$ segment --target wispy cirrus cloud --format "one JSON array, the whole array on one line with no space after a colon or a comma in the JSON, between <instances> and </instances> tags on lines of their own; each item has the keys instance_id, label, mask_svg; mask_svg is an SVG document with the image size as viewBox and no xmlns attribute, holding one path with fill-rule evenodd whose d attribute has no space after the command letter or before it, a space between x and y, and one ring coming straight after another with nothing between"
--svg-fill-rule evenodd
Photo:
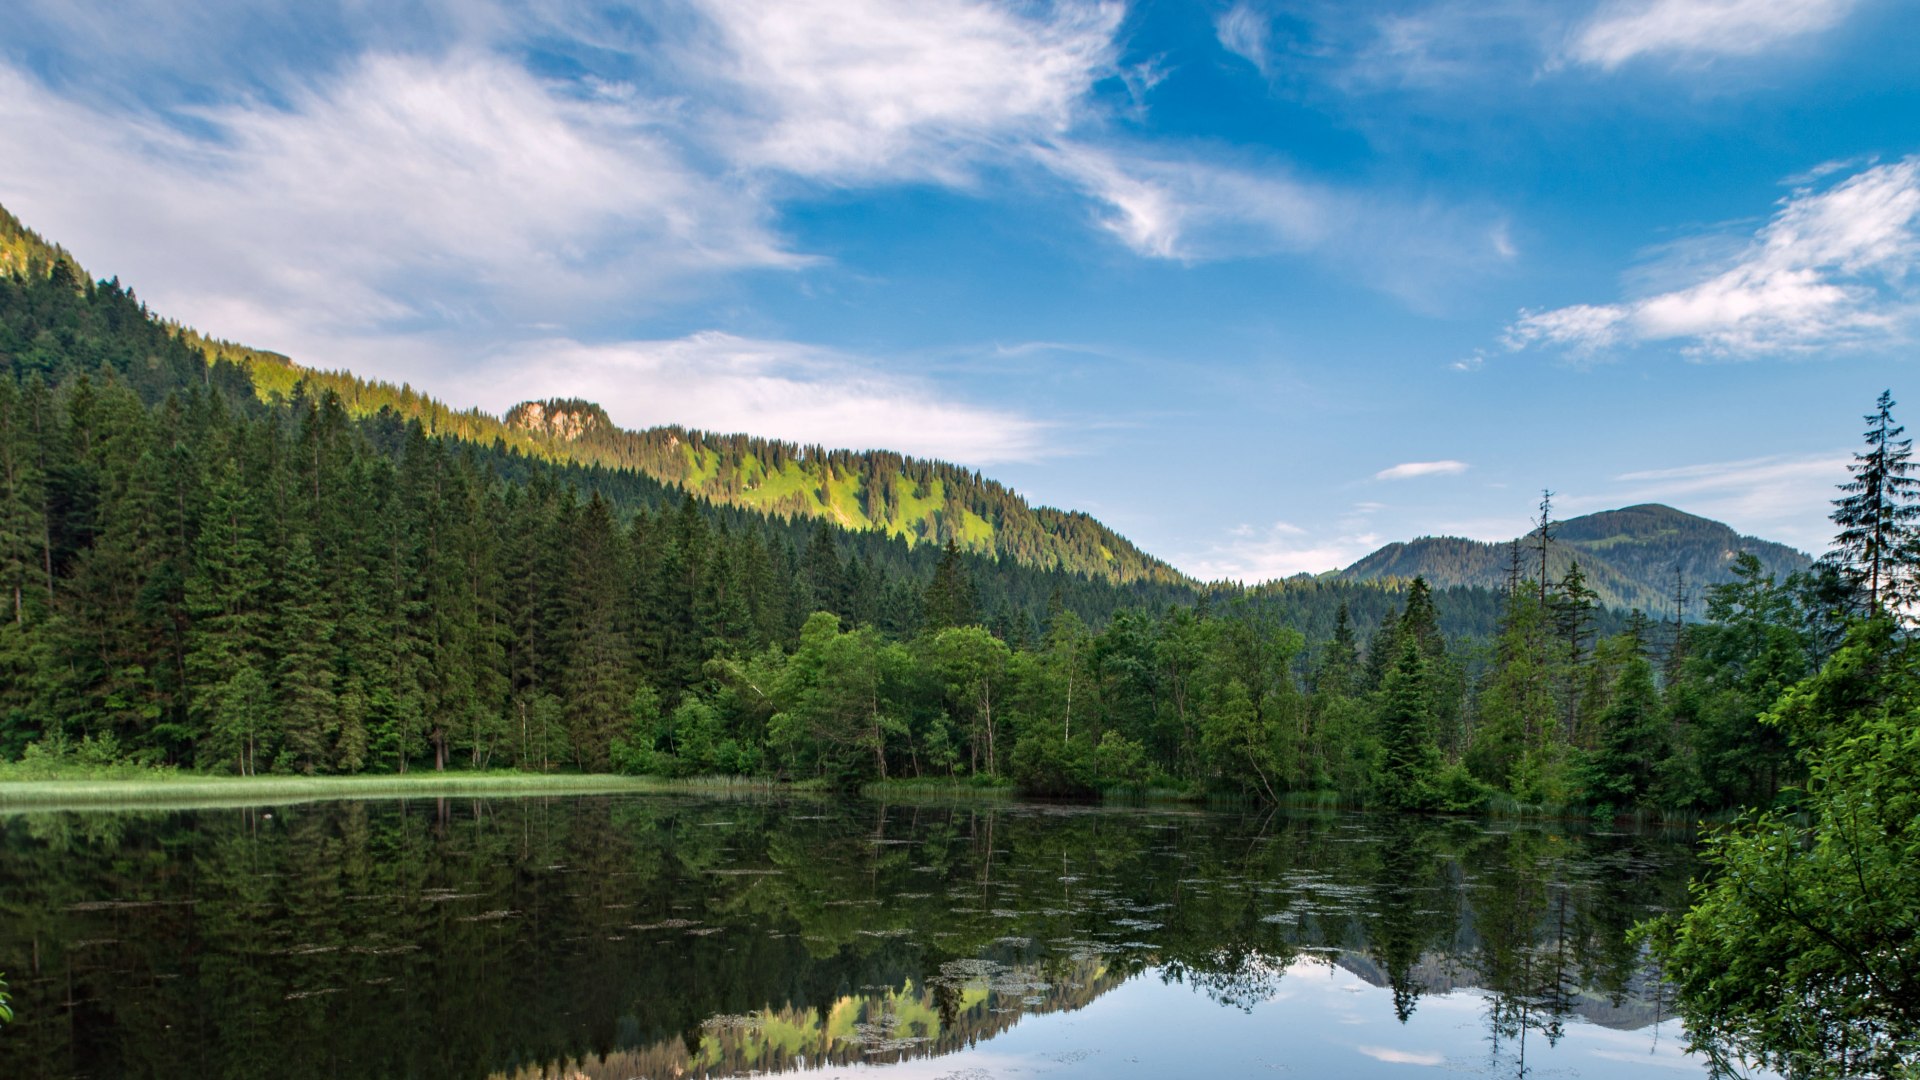
<instances>
[{"instance_id":1,"label":"wispy cirrus cloud","mask_svg":"<svg viewBox=\"0 0 1920 1080\"><path fill-rule=\"evenodd\" d=\"M1836 485L1846 479L1850 455L1839 450L1823 453L1772 455L1725 461L1703 462L1669 468L1633 471L1616 475L1602 488L1560 500L1567 512L1584 512L1639 503L1666 503L1692 513L1727 522L1741 532L1783 542L1815 554L1825 550L1832 534L1828 519Z\"/></svg>"},{"instance_id":2,"label":"wispy cirrus cloud","mask_svg":"<svg viewBox=\"0 0 1920 1080\"><path fill-rule=\"evenodd\" d=\"M456 404L506 404L468 393L499 372L501 356L544 357L553 335L614 343L552 349L568 387L537 366L516 372L512 398L573 391L598 370L674 374L631 413L635 423L683 422L836 444L886 445L978 463L1035 457L1049 428L1014 411L935 403L942 395L871 360L806 345L708 335L635 345L620 331L745 271L789 271L822 263L781 233L783 210L808 187L926 182L968 188L982 168L1034 167L1022 146L1057 136L1080 118L1093 82L1111 73L1120 7L1072 0L1040 8L961 0L912 5L686 0L625 17L564 0L535 7L403 1L388 20L366 21L347 4L230 5L176 22L149 0L123 8L24 0L43 58L0 48L0 200L100 271L132 280L161 311L219 335L290 352L302 362L399 380L428 374ZM67 69L98 53L116 59L98 78L66 79ZM601 379L608 404L635 403L630 385ZM325 46L310 56L277 45L308 40ZM227 66L227 50L263 60Z\"/></svg>"},{"instance_id":3,"label":"wispy cirrus cloud","mask_svg":"<svg viewBox=\"0 0 1920 1080\"><path fill-rule=\"evenodd\" d=\"M787 211L826 190L923 183L990 195L989 176L1073 193L1095 209L1093 222L1138 256L1187 262L1289 255L1328 260L1398 296L1510 257L1491 214L1464 213L1422 198L1304 179L1282 161L1221 161L1219 148L1116 137L1122 113L1137 120L1162 72L1153 62L1123 63L1122 4L1098 0L1030 4L961 0L902 5L872 0L675 0L624 15L575 0L530 5L399 0L385 20L367 20L352 3L215 4L175 20L158 1L23 0L20 40L0 46L0 200L104 273L124 276L165 313L218 334L289 352L305 363L400 379L559 332L579 341L631 337L631 326L752 271L787 272L828 263L786 233ZM1130 87L1132 113L1107 102L1096 87L1118 78Z\"/></svg>"},{"instance_id":4,"label":"wispy cirrus cloud","mask_svg":"<svg viewBox=\"0 0 1920 1080\"><path fill-rule=\"evenodd\" d=\"M1248 61L1264 76L1270 73L1269 39L1271 28L1268 16L1246 0L1239 0L1215 19L1216 38L1224 49Z\"/></svg>"},{"instance_id":5,"label":"wispy cirrus cloud","mask_svg":"<svg viewBox=\"0 0 1920 1080\"><path fill-rule=\"evenodd\" d=\"M1829 348L1892 338L1915 315L1916 270L1920 270L1920 155L1862 170L1828 189L1796 189L1750 241L1699 280L1683 286L1628 300L1523 312L1506 330L1505 341L1513 349L1547 344L1590 353L1611 346L1677 341L1691 355L1736 357Z\"/></svg>"},{"instance_id":6,"label":"wispy cirrus cloud","mask_svg":"<svg viewBox=\"0 0 1920 1080\"><path fill-rule=\"evenodd\" d=\"M522 318L544 319L695 275L804 263L774 235L752 191L694 169L656 126L620 103L571 94L489 54L464 53L435 59L403 55L363 57L336 74L294 87L282 104L249 99L195 110L191 129L136 114L109 115L62 98L16 72L0 67L0 185L9 206L54 234L94 267L132 279L170 314L219 333L271 344L285 331L355 333Z\"/></svg>"},{"instance_id":7,"label":"wispy cirrus cloud","mask_svg":"<svg viewBox=\"0 0 1920 1080\"><path fill-rule=\"evenodd\" d=\"M1365 5L1329 0L1291 0L1283 5L1241 0L1215 21L1220 46L1260 65L1272 77L1311 71L1346 95L1407 94L1443 99L1506 93L1551 79L1585 74L1611 78L1633 69L1650 67L1691 80L1707 67L1762 59L1816 44L1820 36L1843 25L1862 4L1857 0L1603 0L1596 4L1574 4L1559 0L1403 0ZM1272 64L1274 54L1287 58L1285 67Z\"/></svg>"},{"instance_id":8,"label":"wispy cirrus cloud","mask_svg":"<svg viewBox=\"0 0 1920 1080\"><path fill-rule=\"evenodd\" d=\"M1470 467L1467 463L1456 460L1438 460L1436 461L1408 462L1395 465L1375 473L1373 479L1383 481L1394 481L1436 476L1458 475L1467 471Z\"/></svg>"},{"instance_id":9,"label":"wispy cirrus cloud","mask_svg":"<svg viewBox=\"0 0 1920 1080\"><path fill-rule=\"evenodd\" d=\"M1611 70L1645 56L1689 60L1726 56L1750 56L1834 28L1856 7L1856 0L1613 0L1574 30L1567 48L1568 60Z\"/></svg>"},{"instance_id":10,"label":"wispy cirrus cloud","mask_svg":"<svg viewBox=\"0 0 1920 1080\"><path fill-rule=\"evenodd\" d=\"M1273 162L1225 161L1135 146L1118 147L1063 141L1032 148L1033 156L1052 171L1077 185L1102 208L1094 215L1098 225L1139 256L1191 262L1291 254L1322 258L1371 286L1425 307L1433 294L1471 276L1493 272L1519 256L1503 216L1495 211L1442 204L1389 191L1367 191L1315 182Z\"/></svg>"}]
</instances>

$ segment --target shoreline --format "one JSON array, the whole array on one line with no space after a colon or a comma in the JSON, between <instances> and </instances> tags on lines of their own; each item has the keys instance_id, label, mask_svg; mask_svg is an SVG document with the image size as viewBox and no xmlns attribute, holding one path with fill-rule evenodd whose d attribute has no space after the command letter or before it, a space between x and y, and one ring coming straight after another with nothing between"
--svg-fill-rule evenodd
<instances>
[{"instance_id":1,"label":"shoreline","mask_svg":"<svg viewBox=\"0 0 1920 1080\"><path fill-rule=\"evenodd\" d=\"M1272 805L1220 799L1168 789L1110 791L1088 798L1055 799L1022 794L1011 785L931 778L869 782L855 792L836 792L813 783L727 776L672 778L610 774L533 774L514 772L418 772L405 774L242 777L157 771L142 774L99 777L0 778L0 816L32 812L246 808L322 802L419 798L527 798L618 794L717 797L830 797L836 794L885 802L1011 804L1263 812L1385 812L1310 792ZM1694 831L1732 820L1732 812L1624 815L1607 824L1565 807L1495 806L1476 811L1426 813L1417 816L1467 821L1557 823L1605 831L1611 828Z\"/></svg>"},{"instance_id":2,"label":"shoreline","mask_svg":"<svg viewBox=\"0 0 1920 1080\"><path fill-rule=\"evenodd\" d=\"M192 774L169 776L86 779L0 779L0 815L32 811L135 809L164 810L279 805L326 801L420 798L530 797L608 794L790 794L800 790L793 785L762 781L699 778L680 780L605 774L427 773L374 776L286 776L240 777Z\"/></svg>"}]
</instances>

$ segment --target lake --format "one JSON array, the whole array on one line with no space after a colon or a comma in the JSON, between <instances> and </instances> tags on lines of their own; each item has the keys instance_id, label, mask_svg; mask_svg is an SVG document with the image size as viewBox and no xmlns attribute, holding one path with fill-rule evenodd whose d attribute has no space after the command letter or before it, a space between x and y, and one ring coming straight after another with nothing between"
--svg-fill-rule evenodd
<instances>
[{"instance_id":1,"label":"lake","mask_svg":"<svg viewBox=\"0 0 1920 1080\"><path fill-rule=\"evenodd\" d=\"M884 1078L1323 1076L1701 1076L1662 986L1624 935L1638 919L1683 905L1694 861L1687 835L1595 831L1574 826L1306 813L1097 808L1014 804L593 796L307 803L246 809L29 813L0 818L0 959L20 1016L0 1033L0 1077L224 1077L601 1078L730 1076L789 1071Z\"/></svg>"}]
</instances>

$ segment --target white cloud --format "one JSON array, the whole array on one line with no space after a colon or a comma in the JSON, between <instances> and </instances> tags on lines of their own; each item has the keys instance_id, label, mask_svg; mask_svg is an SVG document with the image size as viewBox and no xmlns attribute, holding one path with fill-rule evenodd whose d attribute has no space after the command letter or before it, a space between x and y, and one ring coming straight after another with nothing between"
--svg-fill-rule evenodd
<instances>
[{"instance_id":1,"label":"white cloud","mask_svg":"<svg viewBox=\"0 0 1920 1080\"><path fill-rule=\"evenodd\" d=\"M1468 470L1468 464L1457 460L1440 460L1434 461L1401 463L1380 471L1373 476L1375 480L1392 481L1437 476L1457 475Z\"/></svg>"},{"instance_id":2,"label":"white cloud","mask_svg":"<svg viewBox=\"0 0 1920 1080\"><path fill-rule=\"evenodd\" d=\"M21 74L0 67L0 185L9 205L46 234L60 237L92 270L130 279L168 314L212 331L273 347L284 331L358 333L427 322L450 324L546 317L697 274L801 262L770 235L752 193L699 174L643 116L617 103L573 97L492 56L465 54L435 60L398 56L364 57L336 76L296 88L284 105L250 101L205 109L188 129L134 114L109 115L60 99Z\"/></svg>"},{"instance_id":3,"label":"white cloud","mask_svg":"<svg viewBox=\"0 0 1920 1080\"><path fill-rule=\"evenodd\" d=\"M1229 163L1169 155L1138 147L1097 146L1063 139L1032 151L1035 157L1106 208L1095 221L1138 255L1191 262L1288 254L1311 254L1339 265L1371 285L1423 305L1435 291L1508 261L1514 253L1504 231L1475 213L1387 193L1349 190L1301 179L1271 163Z\"/></svg>"},{"instance_id":4,"label":"white cloud","mask_svg":"<svg viewBox=\"0 0 1920 1080\"><path fill-rule=\"evenodd\" d=\"M1374 17L1346 72L1346 79L1354 86L1376 86L1446 92L1486 81L1490 75L1511 77L1519 73L1514 60L1537 51L1555 9L1525 0L1442 0L1407 10L1390 11Z\"/></svg>"},{"instance_id":5,"label":"white cloud","mask_svg":"<svg viewBox=\"0 0 1920 1080\"><path fill-rule=\"evenodd\" d=\"M988 174L1049 172L1098 206L1098 223L1144 257L1195 260L1311 252L1410 299L1465 268L1512 254L1504 229L1408 198L1309 183L1270 163L1219 163L1212 147L1170 152L1112 137L1121 110L1095 93L1102 80L1124 80L1138 110L1163 71L1158 58L1121 65L1122 4L1097 0L1051 2L832 0L676 0L620 15L574 0L529 5L404 0L383 20L368 20L354 3L216 5L175 20L161 1L28 0L38 77L0 66L0 198L97 269L135 281L169 316L270 347L439 329L473 342L522 337L527 324L562 324L581 337L666 306L728 272L809 264L777 230L781 208L819 188L920 182L979 189ZM83 81L56 75L84 64L104 69ZM309 363L339 364L341 356L301 355Z\"/></svg>"},{"instance_id":6,"label":"white cloud","mask_svg":"<svg viewBox=\"0 0 1920 1080\"><path fill-rule=\"evenodd\" d=\"M1848 453L1838 452L1770 456L1624 473L1613 478L1612 485L1600 492L1561 499L1564 509L1581 512L1649 502L1665 503L1691 513L1726 522L1745 534L1783 542L1815 554L1825 550L1832 534L1828 518L1836 485L1847 479Z\"/></svg>"},{"instance_id":7,"label":"white cloud","mask_svg":"<svg viewBox=\"0 0 1920 1080\"><path fill-rule=\"evenodd\" d=\"M1538 92L1540 79L1581 70L1611 75L1637 60L1659 60L1685 77L1698 76L1709 61L1762 56L1803 46L1816 35L1840 25L1859 0L1602 0L1594 4L1563 0L1418 0L1389 4L1342 3L1337 0L1293 0L1287 6L1286 73L1311 92L1313 83L1297 76L1313 74L1349 99L1380 93L1407 95L1402 103L1420 110L1444 101L1457 110L1462 100ZM1382 111L1375 105L1354 109L1353 120L1362 125L1382 123ZM1354 105L1335 97L1330 106Z\"/></svg>"},{"instance_id":8,"label":"white cloud","mask_svg":"<svg viewBox=\"0 0 1920 1080\"><path fill-rule=\"evenodd\" d=\"M1345 567L1377 549L1383 542L1378 533L1358 528L1333 530L1330 535L1318 535L1285 522L1277 522L1261 530L1242 526L1229 530L1225 538L1198 551L1172 560L1183 570L1202 581L1235 581L1254 585L1303 573L1316 574ZM1342 526L1358 526L1363 523L1349 518Z\"/></svg>"},{"instance_id":9,"label":"white cloud","mask_svg":"<svg viewBox=\"0 0 1920 1080\"><path fill-rule=\"evenodd\" d=\"M1239 1L1216 18L1215 25L1217 40L1226 50L1247 60L1263 75L1269 74L1268 34L1269 28L1267 18L1244 0Z\"/></svg>"},{"instance_id":10,"label":"white cloud","mask_svg":"<svg viewBox=\"0 0 1920 1080\"><path fill-rule=\"evenodd\" d=\"M634 428L670 423L722 433L743 432L831 448L886 449L973 465L1036 459L1049 453L1048 425L1014 412L957 402L932 382L889 372L873 359L802 343L751 339L718 332L702 332L678 339L589 344L564 339L526 342L494 355L481 369L451 376L463 397L502 410L525 397L576 396L599 402L619 425ZM538 371L537 386L528 380L528 371Z\"/></svg>"},{"instance_id":11,"label":"white cloud","mask_svg":"<svg viewBox=\"0 0 1920 1080\"><path fill-rule=\"evenodd\" d=\"M1031 17L998 5L959 0L901 4L880 0L788 0L772 4L735 0L701 0L698 6L718 31L714 47L691 54L705 75L730 83L743 101L743 115L716 121L735 139L729 153L744 163L840 182L904 178L962 182L981 159L1003 156L1006 145L1063 133L1072 123L1094 81L1114 71L1114 37L1124 10L1118 3L1063 2Z\"/></svg>"},{"instance_id":12,"label":"white cloud","mask_svg":"<svg viewBox=\"0 0 1920 1080\"><path fill-rule=\"evenodd\" d=\"M1439 1066L1445 1063L1445 1056L1437 1052L1423 1052L1409 1051L1392 1048L1363 1045L1356 1048L1359 1053L1369 1058L1388 1063L1428 1066Z\"/></svg>"},{"instance_id":13,"label":"white cloud","mask_svg":"<svg viewBox=\"0 0 1920 1080\"><path fill-rule=\"evenodd\" d=\"M1611 70L1642 56L1666 56L1686 58L1753 55L1836 26L1855 6L1854 0L1614 0L1576 30L1567 51L1571 60Z\"/></svg>"},{"instance_id":14,"label":"white cloud","mask_svg":"<svg viewBox=\"0 0 1920 1080\"><path fill-rule=\"evenodd\" d=\"M1834 347L1892 336L1915 311L1915 270L1920 267L1920 156L1869 168L1828 189L1798 188L1738 254L1695 283L1640 298L1604 305L1580 304L1543 311L1523 311L1504 338L1512 349L1541 343L1589 351L1618 344L1680 340L1691 354L1733 356Z\"/></svg>"}]
</instances>

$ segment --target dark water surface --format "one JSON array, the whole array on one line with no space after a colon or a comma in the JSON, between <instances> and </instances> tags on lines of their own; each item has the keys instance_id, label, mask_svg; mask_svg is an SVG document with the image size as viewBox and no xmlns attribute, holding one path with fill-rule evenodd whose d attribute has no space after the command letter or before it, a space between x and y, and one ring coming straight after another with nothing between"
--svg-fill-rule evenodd
<instances>
[{"instance_id":1,"label":"dark water surface","mask_svg":"<svg viewBox=\"0 0 1920 1080\"><path fill-rule=\"evenodd\" d=\"M1325 814L1238 814L1046 807L575 797L321 803L248 810L27 814L0 819L0 967L12 984L19 1020L0 1031L0 1077L588 1077L728 1076L803 1069L881 1077L1486 1076L1624 1077L1705 1075L1704 1065L1684 1055L1669 1003L1624 934L1637 919L1682 904L1693 861L1685 837Z\"/></svg>"}]
</instances>

